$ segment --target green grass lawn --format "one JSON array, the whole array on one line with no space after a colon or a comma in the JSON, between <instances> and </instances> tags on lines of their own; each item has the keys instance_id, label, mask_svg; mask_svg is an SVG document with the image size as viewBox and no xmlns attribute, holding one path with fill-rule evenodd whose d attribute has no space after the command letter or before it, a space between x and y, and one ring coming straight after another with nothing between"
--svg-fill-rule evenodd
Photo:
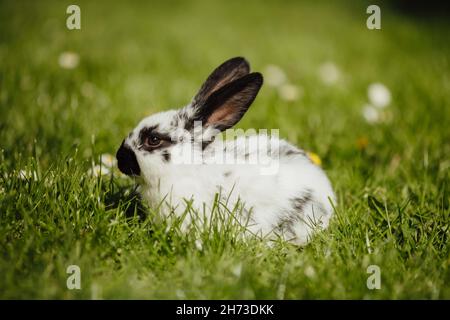
<instances>
[{"instance_id":1,"label":"green grass lawn","mask_svg":"<svg viewBox=\"0 0 450 320\"><path fill-rule=\"evenodd\" d=\"M450 115L450 50L449 23L442 19L414 18L382 4L382 30L366 29L366 3L278 1L169 1L152 4L147 2L80 1L82 30L69 31L65 26L67 1L8 1L0 2L0 298L26 298L89 299L93 298L286 299L322 298L391 299L407 298L450 299L449 221ZM247 57L254 70L264 72L269 64L278 66L300 94L293 102L282 98L277 89L266 84L238 127L245 128L279 128L281 136L309 151L317 153L334 186L338 201L331 227L318 235L303 249L279 241L270 247L258 239L240 240L234 227L227 231L212 229L183 234L167 221L154 222L155 212L151 212L136 198L134 182L113 172L99 177L89 173L102 154L114 154L126 134L144 117L151 113L187 104L209 72L224 60L238 55ZM378 112L380 119L373 124L362 115L370 83L382 83L391 91L391 104ZM81 269L81 290L66 289L66 267L77 264ZM381 290L369 290L366 285L368 265L381 267ZM339 77L326 84L319 74L328 63ZM72 69L63 68L71 59L79 59Z\"/></svg>"}]
</instances>

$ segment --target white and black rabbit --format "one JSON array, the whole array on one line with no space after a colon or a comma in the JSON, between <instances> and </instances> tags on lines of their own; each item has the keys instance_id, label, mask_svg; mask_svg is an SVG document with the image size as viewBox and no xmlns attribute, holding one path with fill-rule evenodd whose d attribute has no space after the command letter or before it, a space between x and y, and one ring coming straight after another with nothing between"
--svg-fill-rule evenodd
<instances>
[{"instance_id":1,"label":"white and black rabbit","mask_svg":"<svg viewBox=\"0 0 450 320\"><path fill-rule=\"evenodd\" d=\"M180 109L161 112L143 119L125 139L117 152L118 167L125 174L138 177L143 198L151 205L159 205L161 213L181 215L185 212L187 203L203 215L212 205L218 194L226 198L230 209L239 201L244 204L249 231L265 236L278 235L299 245L306 244L316 227L326 228L333 213L334 194L326 174L306 156L305 152L277 137L264 135L243 135L231 140L215 139L219 133L234 126L242 117L254 100L263 83L263 76L258 72L250 73L249 63L243 58L237 57L225 62L212 72L190 104ZM188 216L185 225L189 225L190 221Z\"/></svg>"}]
</instances>

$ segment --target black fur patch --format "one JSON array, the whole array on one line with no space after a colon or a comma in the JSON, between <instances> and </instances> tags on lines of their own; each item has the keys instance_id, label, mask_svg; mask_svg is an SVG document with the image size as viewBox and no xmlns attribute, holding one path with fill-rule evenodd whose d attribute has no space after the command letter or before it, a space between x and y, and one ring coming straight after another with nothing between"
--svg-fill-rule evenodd
<instances>
[{"instance_id":1,"label":"black fur patch","mask_svg":"<svg viewBox=\"0 0 450 320\"><path fill-rule=\"evenodd\" d=\"M194 125L194 121L192 120L187 120L184 124L184 129L187 131L191 131L193 129Z\"/></svg>"},{"instance_id":2,"label":"black fur patch","mask_svg":"<svg viewBox=\"0 0 450 320\"><path fill-rule=\"evenodd\" d=\"M194 124L193 119L189 118L189 113L184 109L180 109L173 119L170 124L173 127L177 128L181 126L183 126L185 131L191 131L193 128Z\"/></svg>"},{"instance_id":3,"label":"black fur patch","mask_svg":"<svg viewBox=\"0 0 450 320\"><path fill-rule=\"evenodd\" d=\"M301 155L305 155L305 153L303 151L298 149L293 146L289 145L282 145L279 149L279 155L282 156Z\"/></svg>"},{"instance_id":4,"label":"black fur patch","mask_svg":"<svg viewBox=\"0 0 450 320\"><path fill-rule=\"evenodd\" d=\"M135 154L128 146L127 147L123 141L122 143L116 154L116 158L118 162L118 167L121 172L127 175L140 175L140 168L136 158Z\"/></svg>"},{"instance_id":5,"label":"black fur patch","mask_svg":"<svg viewBox=\"0 0 450 320\"><path fill-rule=\"evenodd\" d=\"M172 127L177 128L183 126L185 130L189 131L191 130L193 126L193 122L190 118L188 112L184 109L180 109L172 120L170 124Z\"/></svg>"},{"instance_id":6,"label":"black fur patch","mask_svg":"<svg viewBox=\"0 0 450 320\"><path fill-rule=\"evenodd\" d=\"M171 120L170 125L172 127L178 127L179 122L179 118L180 117L176 116Z\"/></svg>"},{"instance_id":7,"label":"black fur patch","mask_svg":"<svg viewBox=\"0 0 450 320\"><path fill-rule=\"evenodd\" d=\"M293 207L295 211L303 213L306 204L312 200L312 198L311 192L309 189L305 194L300 197L296 197L291 200L292 202Z\"/></svg>"},{"instance_id":8,"label":"black fur patch","mask_svg":"<svg viewBox=\"0 0 450 320\"><path fill-rule=\"evenodd\" d=\"M171 158L171 157L170 153L166 150L165 149L162 153L163 158L165 162L169 162Z\"/></svg>"},{"instance_id":9,"label":"black fur patch","mask_svg":"<svg viewBox=\"0 0 450 320\"><path fill-rule=\"evenodd\" d=\"M299 222L304 221L304 210L306 205L311 201L312 201L312 197L311 190L307 190L304 194L298 197L291 199L291 208L285 211L279 220L275 228L282 233L286 233L291 236L295 236L294 225Z\"/></svg>"},{"instance_id":10,"label":"black fur patch","mask_svg":"<svg viewBox=\"0 0 450 320\"><path fill-rule=\"evenodd\" d=\"M284 153L289 156L290 155L302 154L301 153L301 152L297 150L289 149L291 150L288 150Z\"/></svg>"},{"instance_id":11,"label":"black fur patch","mask_svg":"<svg viewBox=\"0 0 450 320\"><path fill-rule=\"evenodd\" d=\"M215 140L215 137L211 137L211 139L209 140L202 140L202 150L205 150L208 146L210 144Z\"/></svg>"},{"instance_id":12,"label":"black fur patch","mask_svg":"<svg viewBox=\"0 0 450 320\"><path fill-rule=\"evenodd\" d=\"M275 229L279 232L286 234L286 233L290 235L291 236L295 236L294 224L298 221L298 217L296 213L291 211L287 211L279 221Z\"/></svg>"}]
</instances>

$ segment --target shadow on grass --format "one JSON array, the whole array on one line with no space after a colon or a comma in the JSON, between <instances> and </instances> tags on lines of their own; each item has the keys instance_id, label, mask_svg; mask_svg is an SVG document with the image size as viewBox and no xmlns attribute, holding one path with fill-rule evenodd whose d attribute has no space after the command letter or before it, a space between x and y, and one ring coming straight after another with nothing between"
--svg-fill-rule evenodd
<instances>
[{"instance_id":1,"label":"shadow on grass","mask_svg":"<svg viewBox=\"0 0 450 320\"><path fill-rule=\"evenodd\" d=\"M139 220L144 220L148 214L147 208L142 201L140 194L137 192L137 188L135 186L131 191L129 186L116 186L110 190L105 194L105 206L109 209L115 209L121 207L124 211L127 218L138 217Z\"/></svg>"}]
</instances>

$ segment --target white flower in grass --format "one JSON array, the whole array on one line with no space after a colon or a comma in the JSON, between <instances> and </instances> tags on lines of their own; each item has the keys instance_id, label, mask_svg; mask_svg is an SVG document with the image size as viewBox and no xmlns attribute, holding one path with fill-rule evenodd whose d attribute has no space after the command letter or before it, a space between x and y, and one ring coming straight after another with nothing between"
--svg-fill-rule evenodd
<instances>
[{"instance_id":1,"label":"white flower in grass","mask_svg":"<svg viewBox=\"0 0 450 320\"><path fill-rule=\"evenodd\" d=\"M379 110L371 105L365 105L363 108L362 112L363 116L368 123L373 124L379 122L380 118L380 115Z\"/></svg>"},{"instance_id":2,"label":"white flower in grass","mask_svg":"<svg viewBox=\"0 0 450 320\"><path fill-rule=\"evenodd\" d=\"M90 169L88 170L89 174L95 177L98 177L103 175L107 175L110 173L110 169L102 165L96 165Z\"/></svg>"},{"instance_id":3,"label":"white flower in grass","mask_svg":"<svg viewBox=\"0 0 450 320\"><path fill-rule=\"evenodd\" d=\"M102 154L101 157L101 163L104 167L108 168L112 168L116 166L117 162L116 158L113 155L109 154Z\"/></svg>"},{"instance_id":4,"label":"white flower in grass","mask_svg":"<svg viewBox=\"0 0 450 320\"><path fill-rule=\"evenodd\" d=\"M283 85L287 80L287 78L283 70L279 67L275 65L267 65L265 68L264 75L265 81L269 86L276 87Z\"/></svg>"},{"instance_id":5,"label":"white flower in grass","mask_svg":"<svg viewBox=\"0 0 450 320\"><path fill-rule=\"evenodd\" d=\"M334 63L330 62L325 62L319 67L318 74L323 83L330 85L335 83L339 80L340 76L340 72L338 68Z\"/></svg>"},{"instance_id":6,"label":"white flower in grass","mask_svg":"<svg viewBox=\"0 0 450 320\"><path fill-rule=\"evenodd\" d=\"M380 83L374 83L368 86L368 96L370 103L374 106L378 108L384 108L390 104L391 100L391 94L388 88L384 85Z\"/></svg>"},{"instance_id":7,"label":"white flower in grass","mask_svg":"<svg viewBox=\"0 0 450 320\"><path fill-rule=\"evenodd\" d=\"M68 69L73 69L77 67L79 63L79 56L77 53L73 52L63 52L59 55L58 62L61 68Z\"/></svg>"},{"instance_id":8,"label":"white flower in grass","mask_svg":"<svg viewBox=\"0 0 450 320\"><path fill-rule=\"evenodd\" d=\"M305 276L307 276L309 278L314 278L316 274L316 273L315 269L311 266L307 266L304 271Z\"/></svg>"},{"instance_id":9,"label":"white flower in grass","mask_svg":"<svg viewBox=\"0 0 450 320\"><path fill-rule=\"evenodd\" d=\"M235 275L236 277L240 277L242 270L242 264L240 263L238 264L231 269L233 270L231 270L234 276Z\"/></svg>"},{"instance_id":10,"label":"white flower in grass","mask_svg":"<svg viewBox=\"0 0 450 320\"><path fill-rule=\"evenodd\" d=\"M177 289L175 293L176 293L177 298L182 299L186 299L186 295L184 291L180 289Z\"/></svg>"},{"instance_id":11,"label":"white flower in grass","mask_svg":"<svg viewBox=\"0 0 450 320\"><path fill-rule=\"evenodd\" d=\"M196 241L195 239L195 247L198 249L196 250L202 251L203 249L203 244L201 239L197 239Z\"/></svg>"},{"instance_id":12,"label":"white flower in grass","mask_svg":"<svg viewBox=\"0 0 450 320\"><path fill-rule=\"evenodd\" d=\"M36 171L26 170L20 170L17 175L19 179L24 180L29 180L34 179L32 180L37 181L38 180L37 173Z\"/></svg>"},{"instance_id":13,"label":"white flower in grass","mask_svg":"<svg viewBox=\"0 0 450 320\"><path fill-rule=\"evenodd\" d=\"M298 100L301 95L301 91L297 86L290 84L287 83L282 85L278 88L278 92L281 98L286 101L294 101Z\"/></svg>"}]
</instances>

